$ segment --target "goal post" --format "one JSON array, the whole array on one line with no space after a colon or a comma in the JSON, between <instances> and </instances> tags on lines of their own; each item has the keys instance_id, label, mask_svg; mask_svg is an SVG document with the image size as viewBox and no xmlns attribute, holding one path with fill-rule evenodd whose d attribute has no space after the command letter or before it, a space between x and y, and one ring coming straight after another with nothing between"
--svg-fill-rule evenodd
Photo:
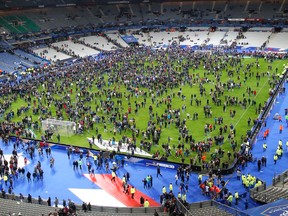
<instances>
[{"instance_id":1,"label":"goal post","mask_svg":"<svg viewBox=\"0 0 288 216\"><path fill-rule=\"evenodd\" d=\"M55 119L44 119L46 120L42 120L42 131L46 133L49 133L58 134L62 136L72 136L75 132L76 127L76 123L75 122L59 120Z\"/></svg>"}]
</instances>

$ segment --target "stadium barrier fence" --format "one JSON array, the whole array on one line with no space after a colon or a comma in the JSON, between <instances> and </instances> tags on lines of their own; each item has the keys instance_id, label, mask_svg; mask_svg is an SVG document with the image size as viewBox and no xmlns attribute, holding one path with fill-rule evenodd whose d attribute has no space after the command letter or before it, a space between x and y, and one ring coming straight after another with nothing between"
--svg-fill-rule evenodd
<instances>
[{"instance_id":1,"label":"stadium barrier fence","mask_svg":"<svg viewBox=\"0 0 288 216\"><path fill-rule=\"evenodd\" d=\"M189 216L193 216L192 210L193 211L194 211L198 209L208 208L213 206L219 209L227 212L231 214L231 215L244 216L248 216L248 214L236 209L223 204L217 202L213 200L206 201L189 204L188 208L183 205L183 203L177 199L176 198L177 204L177 206L180 212L184 213L184 215ZM160 213L164 211L162 206L158 207L150 207L146 208L142 207L133 208L127 207L114 207L98 206L92 205L91 208L91 212L104 212L124 214L126 213L129 214L140 214L142 213L151 215L155 210ZM27 196L23 196L22 198L18 195L6 194L6 197L3 199L8 199L13 200L15 201L15 205L19 205L20 202L28 203L28 201ZM47 200L43 199L41 203L39 204L38 199L32 198L32 204L42 205L48 206ZM76 213L83 212L82 207L80 204L75 204L76 208ZM62 208L62 207L59 203L59 207L51 206L51 212L55 211L55 209L58 210ZM36 206L30 206L33 208Z\"/></svg>"}]
</instances>

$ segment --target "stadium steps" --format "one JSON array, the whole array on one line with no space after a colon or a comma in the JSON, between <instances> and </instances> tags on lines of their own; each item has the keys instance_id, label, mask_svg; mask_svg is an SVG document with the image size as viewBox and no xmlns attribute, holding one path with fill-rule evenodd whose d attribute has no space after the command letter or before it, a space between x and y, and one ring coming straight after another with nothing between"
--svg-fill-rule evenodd
<instances>
[{"instance_id":1,"label":"stadium steps","mask_svg":"<svg viewBox=\"0 0 288 216\"><path fill-rule=\"evenodd\" d=\"M273 187L270 187L265 190L260 192L255 195L255 200L265 203L268 203L273 202L282 198L286 198L288 195L288 190L287 188L283 188L277 187L271 186Z\"/></svg>"},{"instance_id":2,"label":"stadium steps","mask_svg":"<svg viewBox=\"0 0 288 216\"><path fill-rule=\"evenodd\" d=\"M51 207L46 205L48 204L43 199L43 205L39 205L37 199L32 199L32 203L27 203L27 197L22 202L14 200L0 198L0 216L3 215L13 214L17 215L20 211L22 215L29 216L34 216L47 215L52 212L56 211L60 208ZM92 211L83 212L81 205L76 205L77 213L78 216L111 216L115 215L124 216L132 216L130 215L139 216L145 216L154 214L154 209L156 209L160 216L167 216L168 214L161 212L161 207L153 207L145 209L146 208L124 208L104 207L92 206ZM12 195L6 195L9 197Z\"/></svg>"},{"instance_id":3,"label":"stadium steps","mask_svg":"<svg viewBox=\"0 0 288 216\"><path fill-rule=\"evenodd\" d=\"M209 203L204 203L202 204L202 208L199 208L199 204L197 203L191 203L190 206L189 210L192 215L198 216L209 215L230 216L234 215L223 209L213 205L212 207Z\"/></svg>"},{"instance_id":4,"label":"stadium steps","mask_svg":"<svg viewBox=\"0 0 288 216\"><path fill-rule=\"evenodd\" d=\"M193 216L195 215L196 216L210 215L225 216L230 216L234 215L230 213L215 206L211 206L207 207L201 208L191 210L190 208L190 212L191 212Z\"/></svg>"},{"instance_id":5,"label":"stadium steps","mask_svg":"<svg viewBox=\"0 0 288 216\"><path fill-rule=\"evenodd\" d=\"M12 33L19 33L22 31L20 31L14 26L9 23L10 22L3 17L0 17L0 25L2 26L7 30Z\"/></svg>"},{"instance_id":6,"label":"stadium steps","mask_svg":"<svg viewBox=\"0 0 288 216\"><path fill-rule=\"evenodd\" d=\"M18 22L22 22L24 21L20 19L16 16L4 16L6 17L2 17L4 18L2 19L6 21L8 25L13 26L16 30L17 28L18 32L23 33L24 33L28 32L26 28L24 26L20 25L15 25L12 23L16 21ZM17 33L17 32L13 31L16 33Z\"/></svg>"},{"instance_id":7,"label":"stadium steps","mask_svg":"<svg viewBox=\"0 0 288 216\"><path fill-rule=\"evenodd\" d=\"M31 216L38 216L43 215L41 214L47 215L51 212L55 212L55 208L43 205L34 204L36 201L35 199L33 204L30 203L17 201L16 201L8 199L2 199L1 197L0 202L0 207L1 205L0 211L0 215L7 215L10 213L11 215L16 214L17 216L20 211L22 215Z\"/></svg>"},{"instance_id":8,"label":"stadium steps","mask_svg":"<svg viewBox=\"0 0 288 216\"><path fill-rule=\"evenodd\" d=\"M247 198L248 202L248 206L249 210L251 208L258 207L259 205L260 204L249 196L251 195L247 192L246 196L241 196L241 194L238 201L238 205L235 204L235 197L233 201L232 207L240 210L245 210L246 207L245 204Z\"/></svg>"},{"instance_id":9,"label":"stadium steps","mask_svg":"<svg viewBox=\"0 0 288 216\"><path fill-rule=\"evenodd\" d=\"M41 29L39 26L27 17L25 16L18 16L21 20L25 21L26 25L26 28L30 31L35 32L39 32Z\"/></svg>"},{"instance_id":10,"label":"stadium steps","mask_svg":"<svg viewBox=\"0 0 288 216\"><path fill-rule=\"evenodd\" d=\"M145 208L141 207L137 208L123 207L112 207L96 206L92 205L91 207L91 211L86 212L86 213L82 210L82 206L78 204L77 203L76 207L78 211L77 212L78 215L84 214L87 215L131 215L139 216L143 215L147 216L148 215L154 214L155 209L159 214L164 216L168 214L164 213L163 212L162 207L155 207Z\"/></svg>"},{"instance_id":11,"label":"stadium steps","mask_svg":"<svg viewBox=\"0 0 288 216\"><path fill-rule=\"evenodd\" d=\"M148 214L144 213L119 213L103 212L92 212L94 211L87 212L79 211L81 212L77 212L77 216L132 216L130 215L138 216L142 216L153 215L154 213L155 212L151 213L146 213ZM163 214L158 212L159 216L168 216L168 214Z\"/></svg>"}]
</instances>

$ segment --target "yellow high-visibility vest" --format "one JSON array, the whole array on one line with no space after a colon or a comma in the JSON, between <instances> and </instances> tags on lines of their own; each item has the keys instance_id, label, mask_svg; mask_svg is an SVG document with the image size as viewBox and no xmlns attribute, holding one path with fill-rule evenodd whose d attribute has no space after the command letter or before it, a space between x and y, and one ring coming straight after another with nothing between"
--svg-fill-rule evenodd
<instances>
[{"instance_id":1,"label":"yellow high-visibility vest","mask_svg":"<svg viewBox=\"0 0 288 216\"><path fill-rule=\"evenodd\" d=\"M130 193L131 191L131 194L135 193L135 191L136 191L134 187L132 187Z\"/></svg>"},{"instance_id":2,"label":"yellow high-visibility vest","mask_svg":"<svg viewBox=\"0 0 288 216\"><path fill-rule=\"evenodd\" d=\"M150 204L148 200L147 199L144 203L144 207L149 207Z\"/></svg>"}]
</instances>

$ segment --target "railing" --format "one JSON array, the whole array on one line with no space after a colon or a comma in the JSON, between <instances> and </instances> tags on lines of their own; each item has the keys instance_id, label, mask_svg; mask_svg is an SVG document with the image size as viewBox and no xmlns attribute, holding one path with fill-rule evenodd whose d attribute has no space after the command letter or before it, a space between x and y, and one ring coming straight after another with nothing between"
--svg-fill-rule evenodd
<instances>
[{"instance_id":1,"label":"railing","mask_svg":"<svg viewBox=\"0 0 288 216\"><path fill-rule=\"evenodd\" d=\"M239 210L226 205L220 203L213 200L208 200L210 201L206 201L194 203L189 205L189 210L187 210L186 215L191 216L194 214L190 213L194 210L202 208L207 208L213 206L217 207L217 208L229 213L232 215L247 216L249 215Z\"/></svg>"},{"instance_id":2,"label":"railing","mask_svg":"<svg viewBox=\"0 0 288 216\"><path fill-rule=\"evenodd\" d=\"M212 200L206 201L190 204L186 207L180 200L176 199L177 203L178 210L183 213L187 216L193 216L193 215L192 211L197 209L206 208L213 206L214 206L222 210L231 214L231 215L248 216L247 214L241 211L228 206L217 202ZM123 207L115 207L97 206L93 206L95 205L91 206L91 212L101 212L118 213L135 214L142 213L151 215L155 210L158 212L163 212L163 208L161 207L150 207L146 208L142 207L135 208ZM16 195L6 194L6 199L12 199L16 201L19 201L27 203L28 202L27 197L23 197L21 201L20 196ZM75 204L76 208L77 213L78 212L82 210L82 206L80 205ZM42 200L42 203L39 205L43 205L47 206L48 205L47 200ZM37 199L33 198L32 199L32 203L35 204L39 204ZM51 206L51 211L56 208L57 209L56 207ZM61 203L58 207L62 207Z\"/></svg>"},{"instance_id":3,"label":"railing","mask_svg":"<svg viewBox=\"0 0 288 216\"><path fill-rule=\"evenodd\" d=\"M185 215L188 216L192 216L192 214L189 210L189 206L186 207L183 203L182 201L177 198L176 199L176 203L179 211Z\"/></svg>"},{"instance_id":4,"label":"railing","mask_svg":"<svg viewBox=\"0 0 288 216\"><path fill-rule=\"evenodd\" d=\"M239 210L223 204L218 202L212 201L210 202L212 202L212 206L216 206L216 207L225 211L235 216L249 216L249 214L247 214Z\"/></svg>"},{"instance_id":5,"label":"railing","mask_svg":"<svg viewBox=\"0 0 288 216\"><path fill-rule=\"evenodd\" d=\"M150 207L146 208L142 207L133 208L127 207L116 207L98 206L92 205L91 208L91 212L102 212L117 213L121 214L122 213L126 213L126 214L130 213L134 213L149 214L154 213L155 209L158 212L163 212L163 208L161 206L159 207ZM16 205L16 201L19 202L23 202L28 203L28 199L26 196L21 199L19 195L6 194L5 199L9 199L14 200ZM38 202L38 199L32 198L31 203L33 204L37 204L41 205L48 206L47 200L43 199L41 203ZM62 204L60 200L58 208L54 207L56 206L51 206L51 212L55 209L60 209L62 206ZM76 207L76 212L78 212L82 210L82 206L74 203ZM67 205L68 207L68 203L67 201ZM51 204L53 203L52 201Z\"/></svg>"},{"instance_id":6,"label":"railing","mask_svg":"<svg viewBox=\"0 0 288 216\"><path fill-rule=\"evenodd\" d=\"M282 185L280 186L284 187L284 184L288 182L288 170L285 171L279 175L278 175L274 177L273 176L273 181L272 185L275 186L279 185L278 186Z\"/></svg>"}]
</instances>

